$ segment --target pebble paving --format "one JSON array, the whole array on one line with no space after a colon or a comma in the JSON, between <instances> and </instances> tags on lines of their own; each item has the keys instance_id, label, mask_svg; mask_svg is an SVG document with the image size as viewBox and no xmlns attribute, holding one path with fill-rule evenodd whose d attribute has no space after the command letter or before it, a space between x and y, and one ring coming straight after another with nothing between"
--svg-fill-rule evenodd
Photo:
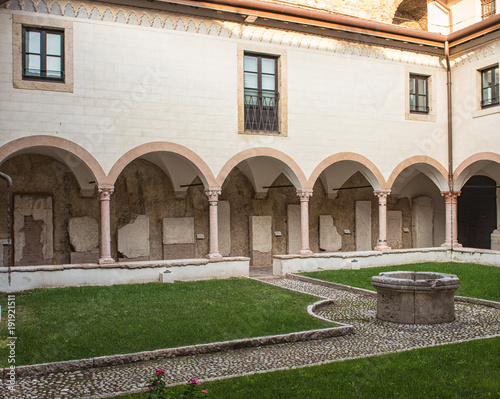
<instances>
[{"instance_id":1,"label":"pebble paving","mask_svg":"<svg viewBox=\"0 0 500 399\"><path fill-rule=\"evenodd\" d=\"M318 310L317 314L327 319L353 325L356 331L352 335L315 341L276 345L208 354L150 361L109 367L20 378L14 394L3 388L0 397L8 399L49 398L104 398L127 392L137 392L144 388L156 366L167 370L167 382L173 385L185 382L192 377L205 381L292 368L328 363L337 361L476 339L500 336L500 310L485 306L455 302L456 321L438 325L412 325L383 322L376 319L376 297L360 293L354 293L291 279L265 280L280 287L334 300L333 304Z\"/></svg>"}]
</instances>

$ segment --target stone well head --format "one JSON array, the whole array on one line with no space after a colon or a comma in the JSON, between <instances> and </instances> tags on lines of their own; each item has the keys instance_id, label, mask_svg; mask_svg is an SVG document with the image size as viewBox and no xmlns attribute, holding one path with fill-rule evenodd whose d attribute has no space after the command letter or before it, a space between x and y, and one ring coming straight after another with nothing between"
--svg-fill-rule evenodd
<instances>
[{"instance_id":1,"label":"stone well head","mask_svg":"<svg viewBox=\"0 0 500 399\"><path fill-rule=\"evenodd\" d=\"M384 272L372 278L372 284L377 291L377 318L381 320L407 324L434 324L450 322L455 320L454 303L454 292L459 288L459 280L457 276L451 274L428 272L396 271L398 272Z\"/></svg>"}]
</instances>

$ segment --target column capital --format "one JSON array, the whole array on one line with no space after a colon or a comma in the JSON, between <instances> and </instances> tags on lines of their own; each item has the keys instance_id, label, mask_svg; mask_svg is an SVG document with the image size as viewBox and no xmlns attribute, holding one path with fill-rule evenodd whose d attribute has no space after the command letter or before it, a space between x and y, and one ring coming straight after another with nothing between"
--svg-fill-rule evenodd
<instances>
[{"instance_id":1,"label":"column capital","mask_svg":"<svg viewBox=\"0 0 500 399\"><path fill-rule=\"evenodd\" d=\"M98 189L99 197L101 201L108 201L110 200L110 196L113 194L114 190L114 186L99 186Z\"/></svg>"},{"instance_id":2,"label":"column capital","mask_svg":"<svg viewBox=\"0 0 500 399\"><path fill-rule=\"evenodd\" d=\"M205 194L206 194L209 200L209 202L217 202L218 200L218 198L222 191L221 188L210 188L205 190Z\"/></svg>"},{"instance_id":3,"label":"column capital","mask_svg":"<svg viewBox=\"0 0 500 399\"><path fill-rule=\"evenodd\" d=\"M300 197L300 201L309 201L309 199L313 194L313 190L307 190L303 189L305 190L297 190L296 192L299 197Z\"/></svg>"},{"instance_id":4,"label":"column capital","mask_svg":"<svg viewBox=\"0 0 500 399\"><path fill-rule=\"evenodd\" d=\"M445 199L457 199L459 195L460 197L461 191L441 191L441 195L445 197Z\"/></svg>"},{"instance_id":5,"label":"column capital","mask_svg":"<svg viewBox=\"0 0 500 399\"><path fill-rule=\"evenodd\" d=\"M387 196L390 195L391 191L392 190L374 190L374 195L378 197L380 202L381 201L387 200Z\"/></svg>"}]
</instances>

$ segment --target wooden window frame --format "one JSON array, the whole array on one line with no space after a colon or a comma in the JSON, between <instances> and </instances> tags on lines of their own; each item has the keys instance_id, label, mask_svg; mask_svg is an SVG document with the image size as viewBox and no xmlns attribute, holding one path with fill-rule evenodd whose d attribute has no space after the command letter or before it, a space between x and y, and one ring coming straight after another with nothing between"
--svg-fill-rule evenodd
<instances>
[{"instance_id":1,"label":"wooden window frame","mask_svg":"<svg viewBox=\"0 0 500 399\"><path fill-rule=\"evenodd\" d=\"M279 69L278 65L280 57L271 55L251 52L244 52L243 57L243 80L245 80L245 73L254 73L254 71L245 71L245 57L255 57L257 60L257 97L255 100L256 104L252 105L247 102L248 98L247 90L243 82L244 98L244 128L245 132L254 132L279 133L280 127L279 121L280 117L279 112ZM274 93L273 106L265 106L265 99L272 98L263 95L264 91L270 93L270 90L263 90L262 85L263 75L272 75L262 72L262 59L272 59L274 62L274 90L271 92ZM267 113L267 119L265 116Z\"/></svg>"},{"instance_id":2,"label":"wooden window frame","mask_svg":"<svg viewBox=\"0 0 500 399\"><path fill-rule=\"evenodd\" d=\"M26 26L22 26L22 79L25 80L59 82L64 83L65 79L65 73L64 68L65 64L64 49L64 30L50 29L38 27ZM48 56L46 46L46 40L47 34L54 34L60 36L61 43L61 53L60 57L61 69L61 77L55 77L47 76L47 58ZM40 33L40 53L33 53L40 57L40 76L35 76L26 74L26 56L29 54L26 49L27 39L27 34L30 32L36 32Z\"/></svg>"},{"instance_id":3,"label":"wooden window frame","mask_svg":"<svg viewBox=\"0 0 500 399\"><path fill-rule=\"evenodd\" d=\"M500 90L499 86L499 82L496 78L499 69L499 65L496 65L480 70L481 90L481 109L488 108L494 106L499 106L500 102L499 94ZM485 73L489 72L492 71L493 78L492 85L486 86L483 85L484 81L483 77ZM491 97L490 103L486 104L485 105L484 90L491 89L493 95ZM497 73L494 73L496 69Z\"/></svg>"},{"instance_id":4,"label":"wooden window frame","mask_svg":"<svg viewBox=\"0 0 500 399\"><path fill-rule=\"evenodd\" d=\"M409 92L410 100L410 113L429 114L430 110L429 103L429 76L414 74L410 74L410 94ZM425 83L425 94L420 94L418 90L418 84L415 84L415 93L411 93L411 83L412 79L424 81ZM419 97L425 97L425 109L421 110L418 105L419 101L418 102ZM415 108L412 110L411 103L411 96L415 96Z\"/></svg>"}]
</instances>

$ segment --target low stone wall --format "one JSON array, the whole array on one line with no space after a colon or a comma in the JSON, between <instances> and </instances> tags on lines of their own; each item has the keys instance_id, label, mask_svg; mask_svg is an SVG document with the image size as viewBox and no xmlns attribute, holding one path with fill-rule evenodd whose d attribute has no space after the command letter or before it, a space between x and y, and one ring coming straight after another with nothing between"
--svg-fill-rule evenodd
<instances>
[{"instance_id":1,"label":"low stone wall","mask_svg":"<svg viewBox=\"0 0 500 399\"><path fill-rule=\"evenodd\" d=\"M485 249L463 248L455 249L451 252L451 257L450 261L462 263L474 263L478 264L496 266L500 266L500 251L491 250Z\"/></svg>"},{"instance_id":2,"label":"low stone wall","mask_svg":"<svg viewBox=\"0 0 500 399\"><path fill-rule=\"evenodd\" d=\"M0 291L7 292L13 292L39 288L74 286L127 284L155 282L160 281L160 273L167 269L172 271L173 280L179 280L183 281L237 277L247 277L249 272L249 258L225 258L216 261L205 259L198 259L170 261L125 262L109 265L79 264L15 267L11 267L11 285L8 281L8 268L4 267L0 268Z\"/></svg>"},{"instance_id":3,"label":"low stone wall","mask_svg":"<svg viewBox=\"0 0 500 399\"><path fill-rule=\"evenodd\" d=\"M246 257L232 257L219 260L198 259L130 262L122 262L110 265L82 264L48 265L16 267L11 268L11 286L8 282L8 268L0 267L0 292L12 292L39 288L88 285L106 285L157 282L189 281L236 277L248 277L250 259ZM500 251L464 248L451 250L447 248L434 248L394 250L389 252L370 251L325 253L316 254L306 257L298 255L277 255L273 257L273 275L282 276L291 273L325 270L350 269L429 262L444 262L475 263L496 266L500 266ZM171 273L164 273L167 269Z\"/></svg>"},{"instance_id":4,"label":"low stone wall","mask_svg":"<svg viewBox=\"0 0 500 399\"><path fill-rule=\"evenodd\" d=\"M279 255L274 257L273 266L273 274L277 276L292 273L325 270L352 269L414 263L431 262L451 262L451 257L450 250L446 248L439 248L428 248L397 250L386 252L373 251L328 253L314 254L308 257L303 257L299 255Z\"/></svg>"}]
</instances>

